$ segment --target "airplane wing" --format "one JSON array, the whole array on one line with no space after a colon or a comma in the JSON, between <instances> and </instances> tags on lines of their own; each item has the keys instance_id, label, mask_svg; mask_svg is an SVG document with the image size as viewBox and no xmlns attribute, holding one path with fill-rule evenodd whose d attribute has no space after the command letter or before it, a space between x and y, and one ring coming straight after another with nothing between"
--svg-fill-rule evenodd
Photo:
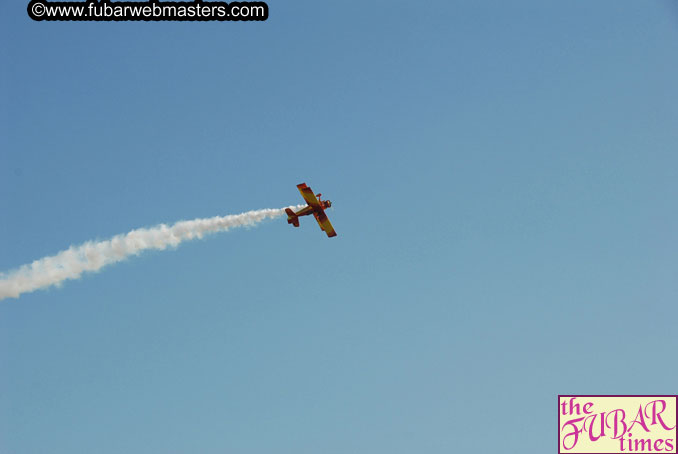
<instances>
[{"instance_id":1,"label":"airplane wing","mask_svg":"<svg viewBox=\"0 0 678 454\"><path fill-rule=\"evenodd\" d=\"M325 231L328 237L333 237L337 235L333 227L325 213L321 211L315 215L317 221L323 231Z\"/></svg>"},{"instance_id":2,"label":"airplane wing","mask_svg":"<svg viewBox=\"0 0 678 454\"><path fill-rule=\"evenodd\" d=\"M323 210L318 200L314 194L310 187L309 187L304 183L297 185L297 186L302 196L308 204L310 206L316 209Z\"/></svg>"}]
</instances>

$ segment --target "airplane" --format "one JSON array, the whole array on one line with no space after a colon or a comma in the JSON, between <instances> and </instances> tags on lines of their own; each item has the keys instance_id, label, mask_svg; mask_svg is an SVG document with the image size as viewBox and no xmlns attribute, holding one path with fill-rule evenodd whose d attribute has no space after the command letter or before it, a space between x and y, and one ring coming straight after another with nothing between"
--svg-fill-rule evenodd
<instances>
[{"instance_id":1,"label":"airplane","mask_svg":"<svg viewBox=\"0 0 678 454\"><path fill-rule=\"evenodd\" d=\"M288 216L288 224L292 224L296 227L299 227L299 217L311 214L313 214L321 229L326 233L328 237L333 237L337 235L324 210L332 206L330 200L321 200L321 194L314 195L313 190L304 183L296 185L302 196L309 205L296 212L289 208L284 209Z\"/></svg>"}]
</instances>

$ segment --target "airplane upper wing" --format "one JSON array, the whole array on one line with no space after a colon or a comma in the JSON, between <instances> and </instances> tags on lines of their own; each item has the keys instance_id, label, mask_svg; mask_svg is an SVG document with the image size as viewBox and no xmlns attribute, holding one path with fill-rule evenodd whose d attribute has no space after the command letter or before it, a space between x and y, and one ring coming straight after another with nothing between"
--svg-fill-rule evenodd
<instances>
[{"instance_id":1,"label":"airplane upper wing","mask_svg":"<svg viewBox=\"0 0 678 454\"><path fill-rule=\"evenodd\" d=\"M333 227L328 218L322 210L320 213L315 214L316 219L322 230L325 231L328 237L333 237L337 235Z\"/></svg>"},{"instance_id":2,"label":"airplane upper wing","mask_svg":"<svg viewBox=\"0 0 678 454\"><path fill-rule=\"evenodd\" d=\"M309 187L304 183L297 185L297 186L302 196L308 204L310 206L316 209L323 210L318 200L314 194L310 187Z\"/></svg>"}]
</instances>

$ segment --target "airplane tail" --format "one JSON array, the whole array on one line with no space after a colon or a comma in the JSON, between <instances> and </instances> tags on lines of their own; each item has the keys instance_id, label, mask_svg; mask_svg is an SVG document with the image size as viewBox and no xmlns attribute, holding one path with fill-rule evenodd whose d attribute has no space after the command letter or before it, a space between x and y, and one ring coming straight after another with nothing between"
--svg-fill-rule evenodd
<instances>
[{"instance_id":1,"label":"airplane tail","mask_svg":"<svg viewBox=\"0 0 678 454\"><path fill-rule=\"evenodd\" d=\"M296 227L299 227L299 219L297 215L289 208L286 208L285 211L288 216L288 221L287 219L288 224L293 224L295 228Z\"/></svg>"}]
</instances>

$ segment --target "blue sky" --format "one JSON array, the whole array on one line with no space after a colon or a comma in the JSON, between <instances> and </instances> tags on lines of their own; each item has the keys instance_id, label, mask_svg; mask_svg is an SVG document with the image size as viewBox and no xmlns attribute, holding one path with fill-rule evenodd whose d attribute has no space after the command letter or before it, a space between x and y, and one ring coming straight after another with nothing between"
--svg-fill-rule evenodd
<instances>
[{"instance_id":1,"label":"blue sky","mask_svg":"<svg viewBox=\"0 0 678 454\"><path fill-rule=\"evenodd\" d=\"M333 201L332 220L339 236L330 240L307 218L294 230L281 219L182 245L178 250L148 253L55 288L0 302L0 452L7 453L345 453L552 452L556 442L557 394L675 394L678 300L678 85L678 8L672 1L366 2L269 1L270 19L262 23L36 23L27 18L25 1L0 4L0 270L5 271L82 242L161 223L300 203L295 184L304 181Z\"/></svg>"}]
</instances>

